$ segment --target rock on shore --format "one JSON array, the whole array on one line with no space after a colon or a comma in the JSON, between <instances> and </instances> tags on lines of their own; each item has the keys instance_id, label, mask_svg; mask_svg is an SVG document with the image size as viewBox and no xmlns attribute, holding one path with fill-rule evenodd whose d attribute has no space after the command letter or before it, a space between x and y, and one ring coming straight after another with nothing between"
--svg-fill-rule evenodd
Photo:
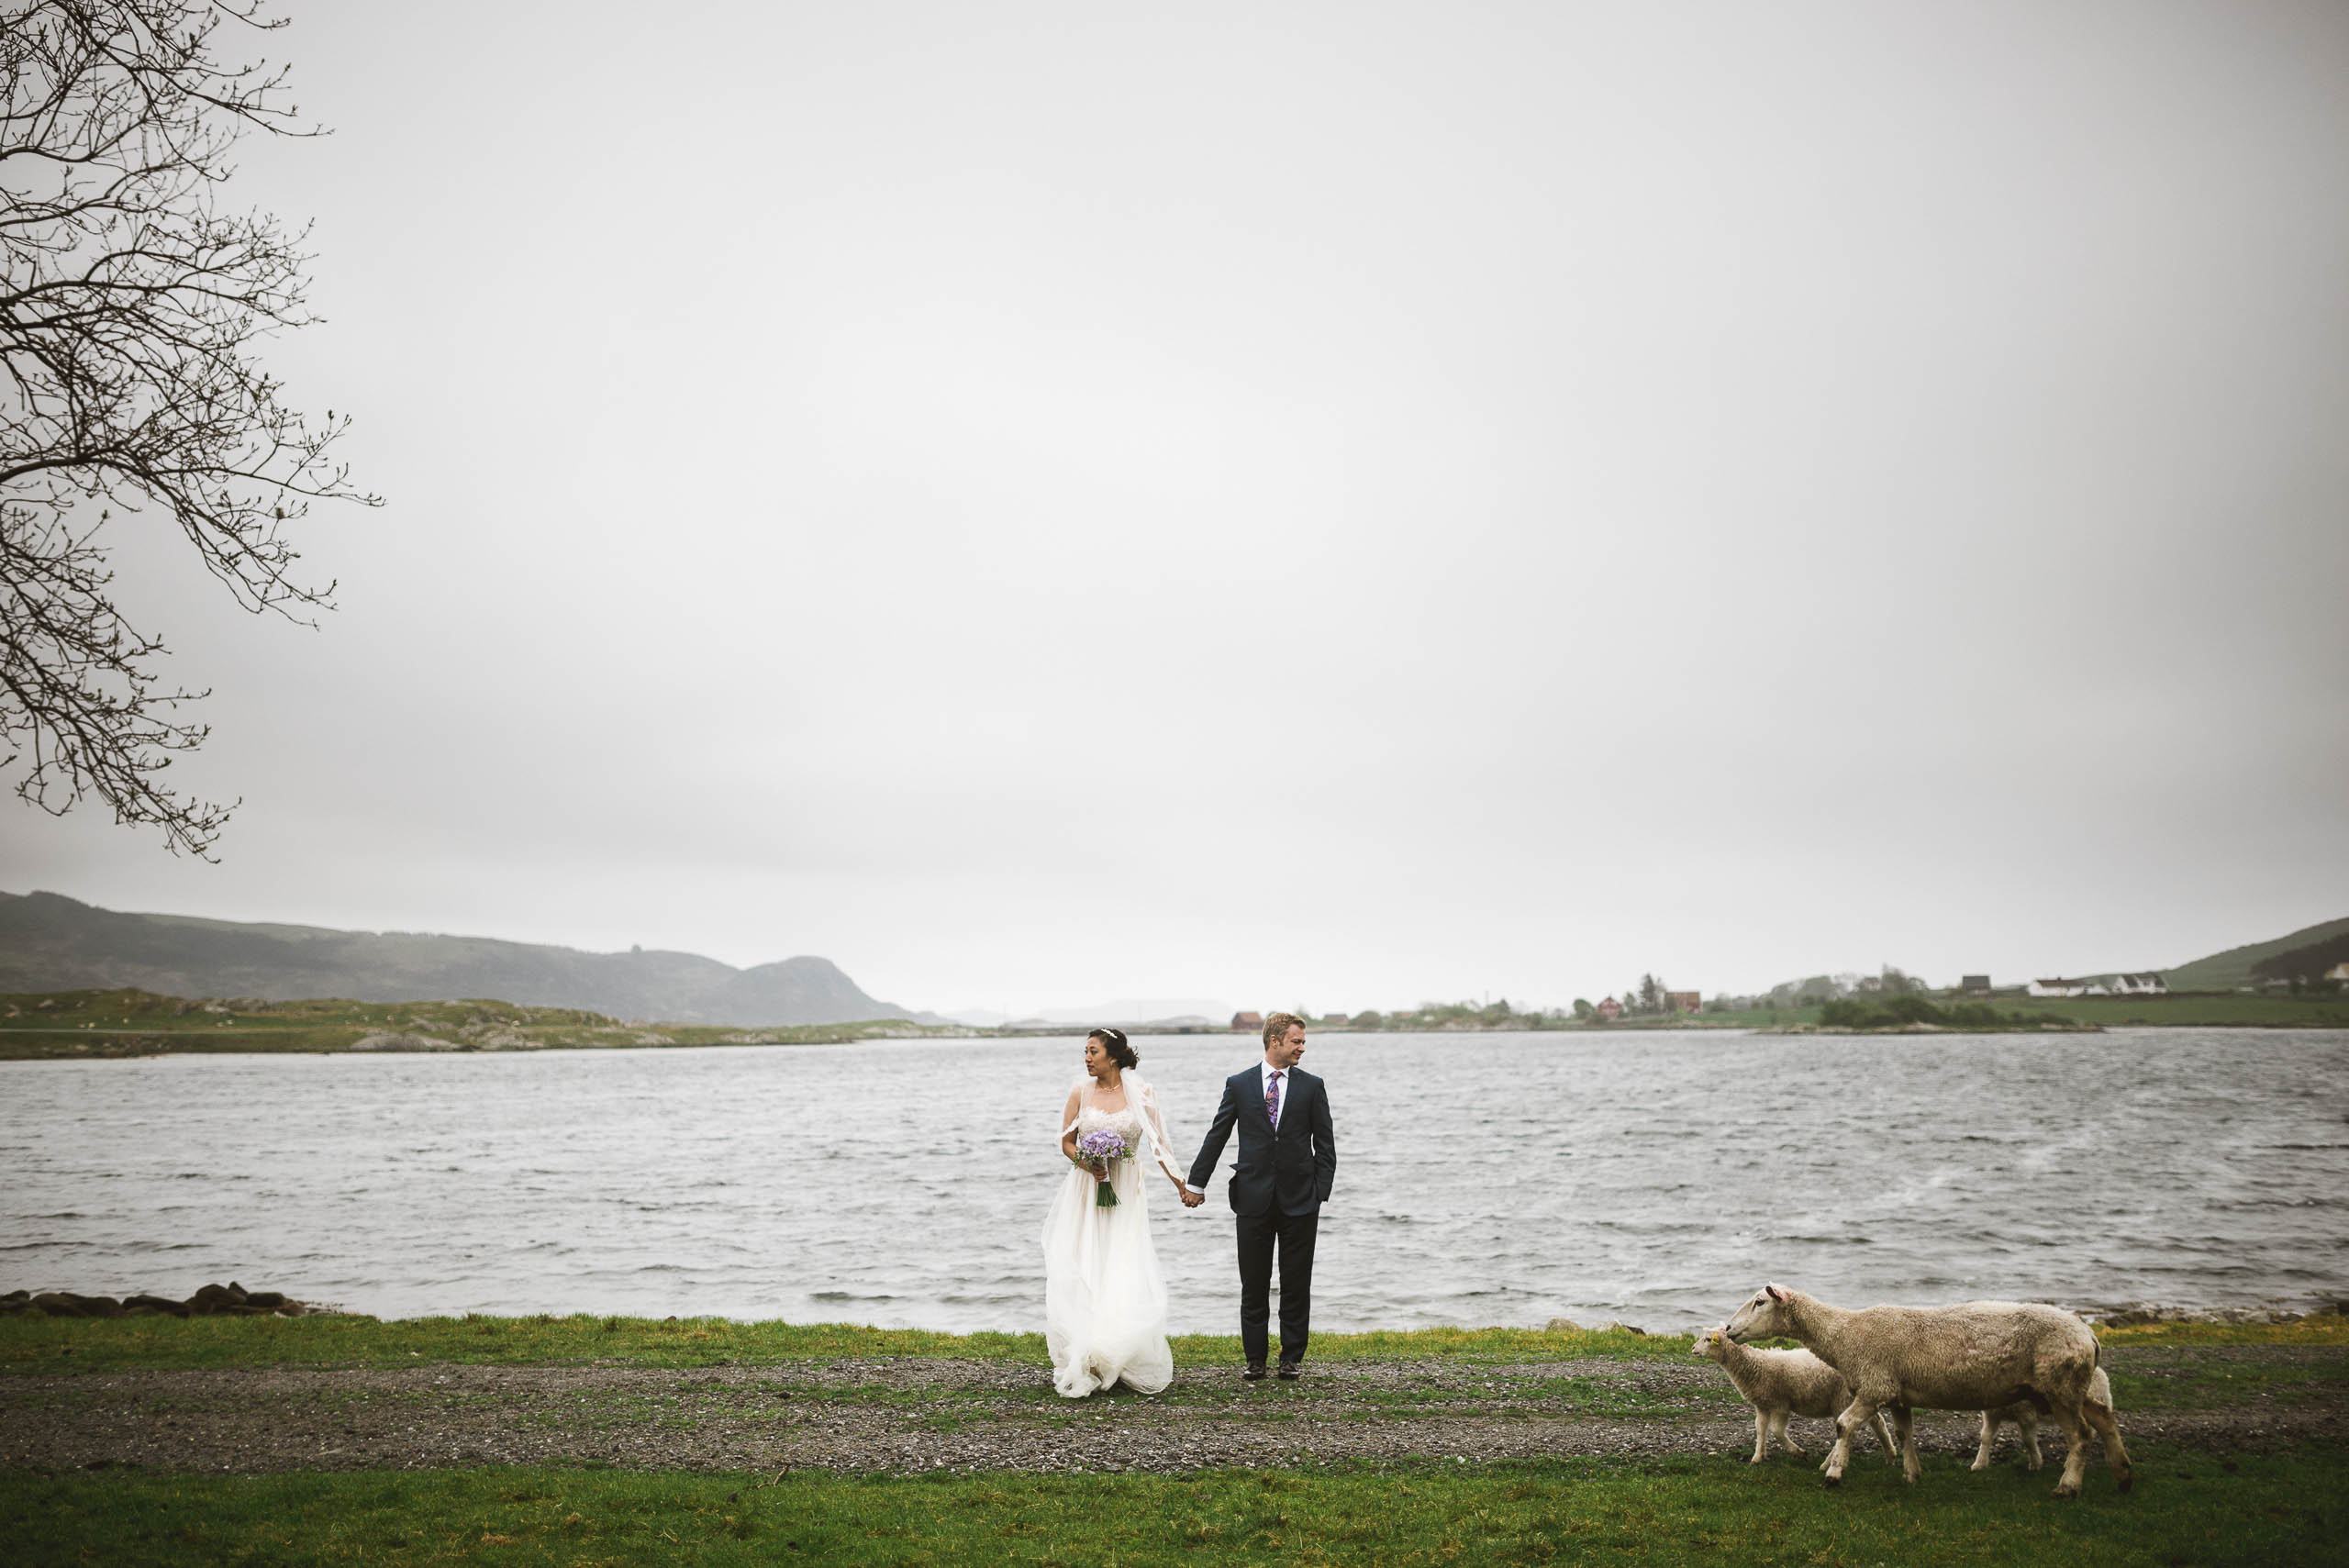
<instances>
[{"instance_id":1,"label":"rock on shore","mask_svg":"<svg viewBox=\"0 0 2349 1568\"><path fill-rule=\"evenodd\" d=\"M184 1301L143 1294L123 1298L63 1292L31 1293L21 1289L0 1296L0 1314L14 1316L45 1315L50 1317L107 1318L145 1316L302 1316L315 1309L277 1291L249 1292L233 1281L229 1284L207 1284Z\"/></svg>"},{"instance_id":2,"label":"rock on shore","mask_svg":"<svg viewBox=\"0 0 2349 1568\"><path fill-rule=\"evenodd\" d=\"M433 1037L398 1032L380 1031L367 1034L347 1048L353 1052L401 1052L455 1051L464 1048L454 1042Z\"/></svg>"}]
</instances>

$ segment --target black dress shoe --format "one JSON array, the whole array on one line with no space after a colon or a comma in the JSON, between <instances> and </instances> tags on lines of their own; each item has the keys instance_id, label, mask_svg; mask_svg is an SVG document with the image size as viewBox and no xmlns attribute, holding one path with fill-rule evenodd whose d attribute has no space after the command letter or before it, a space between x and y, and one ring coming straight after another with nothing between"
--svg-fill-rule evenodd
<instances>
[{"instance_id":1,"label":"black dress shoe","mask_svg":"<svg viewBox=\"0 0 2349 1568\"><path fill-rule=\"evenodd\" d=\"M1266 1368L1264 1361L1250 1362L1242 1374L1244 1379L1251 1381L1261 1381L1266 1376Z\"/></svg>"},{"instance_id":2,"label":"black dress shoe","mask_svg":"<svg viewBox=\"0 0 2349 1568\"><path fill-rule=\"evenodd\" d=\"M1301 1365L1298 1361L1284 1359L1278 1364L1277 1375L1281 1380L1295 1381L1300 1376Z\"/></svg>"}]
</instances>

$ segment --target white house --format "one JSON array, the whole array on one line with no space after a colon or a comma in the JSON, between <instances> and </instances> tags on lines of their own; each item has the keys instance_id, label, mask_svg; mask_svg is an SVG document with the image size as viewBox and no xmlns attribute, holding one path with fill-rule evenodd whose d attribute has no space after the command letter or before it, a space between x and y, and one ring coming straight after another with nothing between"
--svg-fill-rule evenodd
<instances>
[{"instance_id":1,"label":"white house","mask_svg":"<svg viewBox=\"0 0 2349 1568\"><path fill-rule=\"evenodd\" d=\"M2035 997L2060 997L2167 995L2167 987L2163 976L2156 973L2104 975L2082 978L2048 978L2033 980L2027 988L2027 995Z\"/></svg>"}]
</instances>

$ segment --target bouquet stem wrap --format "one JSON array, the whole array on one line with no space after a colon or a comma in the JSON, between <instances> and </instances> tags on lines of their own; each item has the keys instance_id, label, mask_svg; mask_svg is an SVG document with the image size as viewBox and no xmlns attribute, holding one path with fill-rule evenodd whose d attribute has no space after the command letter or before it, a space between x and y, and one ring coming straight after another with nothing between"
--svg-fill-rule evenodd
<instances>
[{"instance_id":1,"label":"bouquet stem wrap","mask_svg":"<svg viewBox=\"0 0 2349 1568\"><path fill-rule=\"evenodd\" d=\"M1108 1166L1117 1161L1130 1157L1131 1151L1125 1138L1114 1129L1100 1128L1083 1135L1078 1140L1074 1161L1082 1167ZM1097 1177L1095 1206L1102 1207L1116 1207L1119 1202L1108 1179Z\"/></svg>"}]
</instances>

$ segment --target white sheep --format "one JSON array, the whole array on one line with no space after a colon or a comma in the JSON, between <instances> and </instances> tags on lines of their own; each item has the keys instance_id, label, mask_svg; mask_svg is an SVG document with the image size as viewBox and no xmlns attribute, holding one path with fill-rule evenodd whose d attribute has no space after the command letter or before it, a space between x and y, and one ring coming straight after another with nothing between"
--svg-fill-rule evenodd
<instances>
[{"instance_id":1,"label":"white sheep","mask_svg":"<svg viewBox=\"0 0 2349 1568\"><path fill-rule=\"evenodd\" d=\"M2012 1423L2019 1428L2021 1448L2026 1457L2027 1468L2034 1473L2043 1467L2043 1462L2037 1438L2038 1412L2027 1399L1996 1409L1986 1409L1981 1415L1978 1451L1970 1469L1979 1471L1990 1467L1998 1433L2002 1424ZM2110 1381L2100 1364L2091 1378L2089 1392L2091 1402L2112 1406Z\"/></svg>"},{"instance_id":2,"label":"white sheep","mask_svg":"<svg viewBox=\"0 0 2349 1568\"><path fill-rule=\"evenodd\" d=\"M1696 1338L1691 1352L1718 1362L1753 1409L1757 1440L1749 1463L1763 1463L1773 1437L1790 1453L1803 1453L1786 1429L1791 1414L1831 1419L1850 1405L1853 1390L1838 1373L1808 1351L1752 1348L1728 1339L1721 1328L1704 1329ZM1880 1411L1872 1418L1888 1462L1897 1462L1898 1448Z\"/></svg>"},{"instance_id":3,"label":"white sheep","mask_svg":"<svg viewBox=\"0 0 2349 1568\"><path fill-rule=\"evenodd\" d=\"M1844 1376L1855 1392L1838 1421L1838 1439L1823 1468L1829 1485L1840 1483L1857 1429L1880 1408L1897 1406L1906 1478L1913 1483L1921 1473L1912 1435L1901 1413L1909 1407L1987 1411L2025 1402L2054 1416L2069 1438L2069 1453L2054 1495L2076 1497L2081 1486L2091 1429L2100 1438L2121 1491L2131 1489L2132 1473L2107 1389L2099 1398L2093 1383L2101 1352L2092 1330L2077 1316L2046 1305L1981 1301L1940 1308L1877 1307L1858 1311L1838 1308L1772 1284L1741 1307L1723 1329L1730 1339L1796 1338Z\"/></svg>"}]
</instances>

